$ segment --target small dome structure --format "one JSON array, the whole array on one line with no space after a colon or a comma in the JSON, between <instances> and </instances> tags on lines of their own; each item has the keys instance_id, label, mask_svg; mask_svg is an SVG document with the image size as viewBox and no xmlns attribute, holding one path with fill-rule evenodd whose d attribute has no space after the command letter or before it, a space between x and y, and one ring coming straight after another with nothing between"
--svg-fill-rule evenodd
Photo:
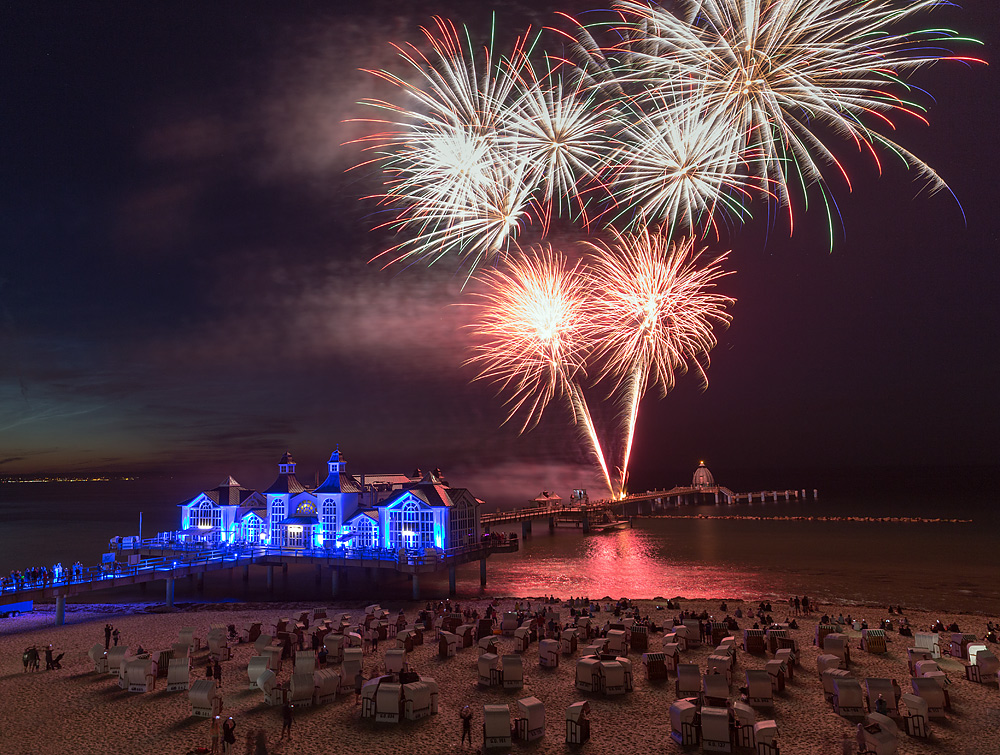
<instances>
[{"instance_id":1,"label":"small dome structure","mask_svg":"<svg viewBox=\"0 0 1000 755\"><path fill-rule=\"evenodd\" d=\"M713 487L716 485L714 477L703 461L702 461L694 472L692 480L692 487L697 488Z\"/></svg>"}]
</instances>

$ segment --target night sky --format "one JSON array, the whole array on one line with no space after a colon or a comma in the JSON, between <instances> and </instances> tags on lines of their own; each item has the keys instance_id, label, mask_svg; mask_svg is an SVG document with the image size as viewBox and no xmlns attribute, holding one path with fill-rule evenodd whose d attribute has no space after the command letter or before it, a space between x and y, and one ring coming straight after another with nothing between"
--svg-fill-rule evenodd
<instances>
[{"instance_id":1,"label":"night sky","mask_svg":"<svg viewBox=\"0 0 1000 755\"><path fill-rule=\"evenodd\" d=\"M285 449L297 458L301 478L311 481L338 443L354 473L443 468L451 480L488 500L532 498L542 488L598 487L565 410L555 405L536 429L520 437L493 386L473 379L461 286L465 274L454 265L384 271L368 261L387 245L372 203L358 200L379 187L371 171L345 171L362 158L357 145L343 144L367 132L357 100L375 93L375 82L358 68L398 67L388 43L420 40L419 28L436 11L485 32L493 5L378 3L6 3L0 18L0 397L0 475L79 472L188 476L194 486L212 487L228 473L253 487L267 486ZM795 232L756 206L755 219L715 245L734 250L723 291L737 298L732 327L720 333L705 392L689 374L665 400L651 392L641 408L631 488L683 483L701 458L730 486L814 486L871 467L921 469L997 463L998 314L998 66L945 63L917 74L913 81L931 93L930 126L900 117L895 138L937 170L955 193L930 194L888 156L882 174L850 144L833 142L849 168L855 191L830 174L843 221L831 253L823 208L797 209ZM950 26L987 43L964 51L996 63L997 3L979 0L962 9L943 9L930 25ZM501 32L554 22L550 11L591 7L509 2L496 6ZM611 403L599 419L612 424Z\"/></svg>"}]
</instances>

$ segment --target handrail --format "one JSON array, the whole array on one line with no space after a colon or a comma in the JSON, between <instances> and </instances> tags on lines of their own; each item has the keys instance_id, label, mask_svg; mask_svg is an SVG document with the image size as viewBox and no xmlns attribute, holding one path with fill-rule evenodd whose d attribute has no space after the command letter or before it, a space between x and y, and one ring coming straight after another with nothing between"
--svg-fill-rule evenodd
<instances>
[{"instance_id":1,"label":"handrail","mask_svg":"<svg viewBox=\"0 0 1000 755\"><path fill-rule=\"evenodd\" d=\"M193 553L182 556L162 556L142 559L136 564L123 564L116 562L85 567L80 570L64 570L59 579L22 581L16 584L6 577L0 587L0 595L17 594L31 590L107 582L122 578L133 577L195 566L206 566L228 562L245 563L272 556L294 558L305 557L388 562L411 566L442 563L457 557L473 553L488 553L494 550L509 550L518 539L512 534L503 543L487 540L447 549L435 549L430 553L411 550L365 549L344 548L338 549L294 549L275 547L243 545L212 549L196 548Z\"/></svg>"}]
</instances>

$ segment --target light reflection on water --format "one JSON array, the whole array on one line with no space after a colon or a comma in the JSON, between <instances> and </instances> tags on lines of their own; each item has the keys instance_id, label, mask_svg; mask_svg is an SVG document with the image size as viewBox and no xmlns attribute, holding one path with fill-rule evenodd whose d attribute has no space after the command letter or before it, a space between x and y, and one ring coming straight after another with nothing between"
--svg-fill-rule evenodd
<instances>
[{"instance_id":1,"label":"light reflection on water","mask_svg":"<svg viewBox=\"0 0 1000 755\"><path fill-rule=\"evenodd\" d=\"M766 590L758 590L759 575L751 571L738 573L727 567L685 561L662 554L662 542L652 533L637 528L583 537L578 533L560 533L547 541L533 538L526 541L519 555L505 558L491 557L489 564L489 592L513 595L555 594L560 596L621 597L732 597L768 594L779 585ZM573 554L565 554L553 541L564 541L557 544L572 549ZM577 547L564 539L578 537Z\"/></svg>"},{"instance_id":2,"label":"light reflection on water","mask_svg":"<svg viewBox=\"0 0 1000 755\"><path fill-rule=\"evenodd\" d=\"M523 542L520 554L494 556L489 560L489 595L541 595L644 598L684 596L689 598L780 599L805 594L822 601L907 605L914 608L1000 613L1000 586L995 579L986 554L996 551L998 536L995 527L971 524L694 518L637 519L633 529L582 536L578 531L559 531L551 536L541 527ZM724 508L705 507L707 515L731 513Z\"/></svg>"}]
</instances>

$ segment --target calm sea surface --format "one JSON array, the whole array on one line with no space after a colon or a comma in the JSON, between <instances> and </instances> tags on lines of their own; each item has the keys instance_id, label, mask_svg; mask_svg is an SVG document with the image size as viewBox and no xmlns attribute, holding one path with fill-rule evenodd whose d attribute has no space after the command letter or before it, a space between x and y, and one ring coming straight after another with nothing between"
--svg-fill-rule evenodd
<instances>
[{"instance_id":1,"label":"calm sea surface","mask_svg":"<svg viewBox=\"0 0 1000 755\"><path fill-rule=\"evenodd\" d=\"M932 496L822 496L817 500L733 506L680 507L664 517L635 519L634 528L583 537L578 530L559 530L552 536L540 521L517 555L495 555L489 558L487 595L538 596L545 594L598 597L783 598L795 594L863 603L896 604L942 611L978 611L1000 615L1000 512L985 496L967 495L950 500ZM178 527L177 503L193 495L191 487L178 482L135 481L100 483L0 484L0 572L42 564L98 563L110 536L138 534L139 511L143 511L143 536ZM252 569L249 585L228 572L211 575L203 595L196 594L193 583L179 584L177 600L241 600L266 598L263 569ZM276 599L326 599L330 585L318 584L314 568L293 569L276 581ZM410 588L406 580L367 577L359 572L347 586L348 597L408 597ZM480 595L478 563L459 569L459 596ZM972 523L848 521L850 517L903 517L973 519ZM445 575L422 580L422 592L429 597L448 594ZM129 593L94 593L94 601L139 599L138 589ZM143 600L160 600L158 586L150 586ZM836 521L819 521L818 517L836 517Z\"/></svg>"}]
</instances>

